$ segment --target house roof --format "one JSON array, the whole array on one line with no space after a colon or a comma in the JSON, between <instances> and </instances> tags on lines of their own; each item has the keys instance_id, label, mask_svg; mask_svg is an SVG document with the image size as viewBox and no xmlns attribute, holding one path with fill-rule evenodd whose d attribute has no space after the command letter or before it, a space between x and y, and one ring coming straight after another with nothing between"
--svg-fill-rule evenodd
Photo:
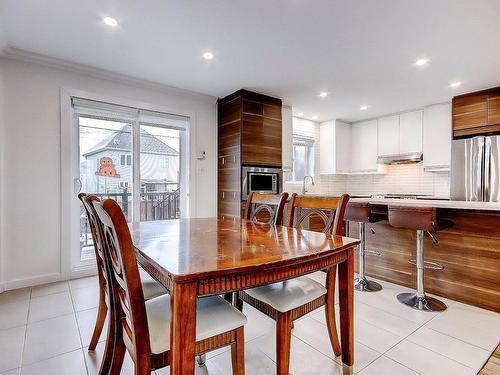
<instances>
[{"instance_id":1,"label":"house roof","mask_svg":"<svg viewBox=\"0 0 500 375\"><path fill-rule=\"evenodd\" d=\"M85 153L83 156L86 157L105 150L111 150L115 149L132 151L132 146L131 142L132 126L128 124L123 126L121 130L114 132L106 137ZM178 152L174 149L163 142L155 136L141 128L140 131L141 136L140 139L140 147L141 153L152 153L157 154L177 156Z\"/></svg>"}]
</instances>

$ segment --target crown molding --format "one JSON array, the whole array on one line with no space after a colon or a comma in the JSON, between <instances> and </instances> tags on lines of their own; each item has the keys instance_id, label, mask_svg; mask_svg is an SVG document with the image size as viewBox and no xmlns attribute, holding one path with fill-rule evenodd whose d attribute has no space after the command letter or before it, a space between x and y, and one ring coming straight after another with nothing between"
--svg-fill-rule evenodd
<instances>
[{"instance_id":1,"label":"crown molding","mask_svg":"<svg viewBox=\"0 0 500 375\"><path fill-rule=\"evenodd\" d=\"M8 59L37 64L47 67L54 68L74 73L83 74L95 78L108 80L116 83L127 84L142 88L155 90L156 91L172 94L172 93L197 99L215 104L217 100L217 97L210 95L172 86L165 84L139 78L111 71L52 57L45 55L35 53L20 49L7 46L3 51L0 51L0 55Z\"/></svg>"}]
</instances>

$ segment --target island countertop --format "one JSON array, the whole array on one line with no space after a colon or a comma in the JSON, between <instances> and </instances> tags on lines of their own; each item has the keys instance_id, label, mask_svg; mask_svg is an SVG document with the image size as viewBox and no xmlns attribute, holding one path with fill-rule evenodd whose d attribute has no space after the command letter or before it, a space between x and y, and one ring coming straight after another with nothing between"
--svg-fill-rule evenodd
<instances>
[{"instance_id":1,"label":"island countertop","mask_svg":"<svg viewBox=\"0 0 500 375\"><path fill-rule=\"evenodd\" d=\"M360 203L367 202L374 205L393 205L413 207L429 207L451 209L477 210L486 211L496 211L500 212L500 202L488 202L466 201L462 201L439 199L405 199L389 198L391 199L383 198L351 198L348 202L358 202Z\"/></svg>"}]
</instances>

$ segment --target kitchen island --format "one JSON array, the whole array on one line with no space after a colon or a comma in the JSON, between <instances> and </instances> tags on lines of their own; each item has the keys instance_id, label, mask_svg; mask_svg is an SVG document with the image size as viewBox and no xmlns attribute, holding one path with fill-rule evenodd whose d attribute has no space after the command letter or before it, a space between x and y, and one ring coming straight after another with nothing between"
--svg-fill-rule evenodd
<instances>
[{"instance_id":1,"label":"kitchen island","mask_svg":"<svg viewBox=\"0 0 500 375\"><path fill-rule=\"evenodd\" d=\"M437 208L437 218L448 220L454 223L451 227L437 233L438 244L433 243L429 236L425 234L425 259L443 264L444 270L425 269L425 290L430 293L495 311L500 313L500 203L452 201L448 200L365 198L352 198L350 202L369 202L373 211L377 213L386 214L388 205L432 207ZM378 250L382 256L367 257L366 262L366 273L370 276L412 288L416 286L416 268L408 263L408 259L414 259L416 251L416 232L411 230L392 228L386 220L372 224L367 224L367 248ZM348 225L348 236L358 237L358 227L354 222Z\"/></svg>"}]
</instances>

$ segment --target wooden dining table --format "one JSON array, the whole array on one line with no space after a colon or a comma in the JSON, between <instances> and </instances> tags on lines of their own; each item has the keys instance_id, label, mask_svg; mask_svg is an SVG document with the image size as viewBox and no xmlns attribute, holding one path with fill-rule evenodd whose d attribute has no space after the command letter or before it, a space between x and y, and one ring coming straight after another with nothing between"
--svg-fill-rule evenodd
<instances>
[{"instance_id":1,"label":"wooden dining table","mask_svg":"<svg viewBox=\"0 0 500 375\"><path fill-rule=\"evenodd\" d=\"M144 222L129 224L139 264L150 274L168 289L171 296L171 318L170 341L171 375L194 375L196 326L196 299L203 296L216 295L247 289L296 277L332 267L338 267L340 318L340 337L343 363L350 369L354 361L354 319L353 314L354 292L353 286L354 270L354 248L360 240L281 226L275 226L234 218L195 218L187 219Z\"/></svg>"}]
</instances>

